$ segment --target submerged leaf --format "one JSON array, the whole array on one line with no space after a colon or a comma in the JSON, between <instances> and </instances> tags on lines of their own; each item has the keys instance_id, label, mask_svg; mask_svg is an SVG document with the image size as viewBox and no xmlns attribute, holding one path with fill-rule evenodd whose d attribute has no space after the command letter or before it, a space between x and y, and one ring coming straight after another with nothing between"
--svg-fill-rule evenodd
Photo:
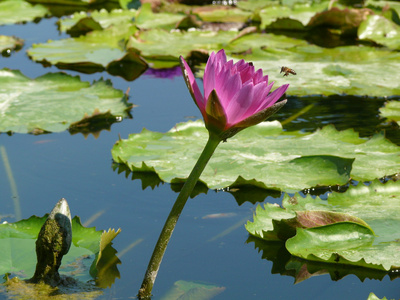
<instances>
[{"instance_id":1,"label":"submerged leaf","mask_svg":"<svg viewBox=\"0 0 400 300\"><path fill-rule=\"evenodd\" d=\"M161 298L162 300L179 299L197 299L202 300L211 299L215 296L221 293L225 290L225 287L221 287L214 285L203 283L197 282L193 282L180 280L180 281L175 282L173 287Z\"/></svg>"}]
</instances>

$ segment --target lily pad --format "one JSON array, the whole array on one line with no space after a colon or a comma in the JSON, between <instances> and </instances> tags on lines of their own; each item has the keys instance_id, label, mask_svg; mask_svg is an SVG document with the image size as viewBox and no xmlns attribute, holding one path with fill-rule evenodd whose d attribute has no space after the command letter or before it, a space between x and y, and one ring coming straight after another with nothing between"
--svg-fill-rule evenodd
<instances>
[{"instance_id":1,"label":"lily pad","mask_svg":"<svg viewBox=\"0 0 400 300\"><path fill-rule=\"evenodd\" d=\"M380 115L392 121L395 121L400 127L400 102L398 101L390 101L386 103L384 107L380 109Z\"/></svg>"},{"instance_id":2,"label":"lily pad","mask_svg":"<svg viewBox=\"0 0 400 300\"><path fill-rule=\"evenodd\" d=\"M16 23L32 21L37 18L41 18L45 16L45 15L49 13L48 9L41 5L33 5L23 0L6 0L4 1L0 1L0 25L12 24Z\"/></svg>"},{"instance_id":3,"label":"lily pad","mask_svg":"<svg viewBox=\"0 0 400 300\"><path fill-rule=\"evenodd\" d=\"M238 35L238 32L228 31L221 31L217 32L213 31L201 31L197 30L188 32L178 31L169 32L159 29L149 29L151 30L142 31L135 35L130 37L126 48L135 48L140 54L149 64L153 68L170 68L179 65L179 56L187 57L194 50L207 51L218 50L228 43Z\"/></svg>"},{"instance_id":4,"label":"lily pad","mask_svg":"<svg viewBox=\"0 0 400 300\"><path fill-rule=\"evenodd\" d=\"M387 80L387 74L396 74L400 66L400 53L387 50L364 46L347 46L332 48L324 48L313 45L303 45L296 39L292 39L293 47L289 45L291 39L285 38L284 46L275 46L275 38L270 43L268 34L264 37L248 35L232 41L232 47L227 46L228 52L234 59L244 59L248 61L252 61L255 67L263 69L264 73L271 75L275 74L274 79L279 86L285 83L291 84L286 94L302 96L313 94L324 95L340 94L374 96L382 97L400 94L400 83L395 80ZM286 66L296 70L297 76L283 77L279 76L280 66ZM247 50L243 54L235 52L234 47L245 48L248 43Z\"/></svg>"},{"instance_id":5,"label":"lily pad","mask_svg":"<svg viewBox=\"0 0 400 300\"><path fill-rule=\"evenodd\" d=\"M69 5L74 6L82 6L97 5L105 2L105 0L30 0L30 2L34 2L46 4L61 5L65 5L65 6Z\"/></svg>"},{"instance_id":6,"label":"lily pad","mask_svg":"<svg viewBox=\"0 0 400 300\"><path fill-rule=\"evenodd\" d=\"M246 227L250 233L261 238L266 239L277 237L277 232L282 232L279 237L287 238L286 247L291 254L307 260L329 263L335 263L365 267L387 271L400 268L400 243L398 239L400 224L400 182L390 181L384 184L376 180L369 185L352 186L344 193L333 193L328 196L328 200L324 201L318 198L312 198L309 194L305 199L297 195L293 197L286 195L282 203L283 208L266 204L264 210L258 207L253 222L248 222ZM297 230L286 230L293 217L298 218L305 212L315 214L324 210L326 214L348 214L355 218L359 218L368 224L348 220L335 221L331 224L319 226L295 226ZM281 212L278 215L275 211Z\"/></svg>"},{"instance_id":7,"label":"lily pad","mask_svg":"<svg viewBox=\"0 0 400 300\"><path fill-rule=\"evenodd\" d=\"M229 22L244 23L249 20L252 14L251 12L248 12L241 9L228 6L218 5L206 6L200 7L193 9L193 13L198 15L203 21L208 22Z\"/></svg>"},{"instance_id":8,"label":"lily pad","mask_svg":"<svg viewBox=\"0 0 400 300\"><path fill-rule=\"evenodd\" d=\"M99 10L101 11L92 11L89 15L89 13L83 11L74 13L73 15L67 18L63 18L58 21L59 29L62 32L85 32L93 30L104 29L114 25L124 24L124 26L132 25L135 18L137 14L137 10L132 9L128 10L115 9L109 12L104 9ZM86 30L81 29L86 27ZM97 26L93 25L97 23Z\"/></svg>"},{"instance_id":9,"label":"lily pad","mask_svg":"<svg viewBox=\"0 0 400 300\"><path fill-rule=\"evenodd\" d=\"M397 16L397 17L400 16L400 3L397 1L381 1L371 0L367 0L364 5L373 9L377 9L378 10L378 14L383 13L384 15L385 11L388 11L393 10Z\"/></svg>"},{"instance_id":10,"label":"lily pad","mask_svg":"<svg viewBox=\"0 0 400 300\"><path fill-rule=\"evenodd\" d=\"M367 18L360 26L358 30L358 36L360 40L372 41L385 46L391 49L396 50L400 50L400 26L384 17L377 15L372 15Z\"/></svg>"},{"instance_id":11,"label":"lily pad","mask_svg":"<svg viewBox=\"0 0 400 300\"><path fill-rule=\"evenodd\" d=\"M23 40L15 37L9 36L0 35L0 52L4 53L2 54L4 55L8 55L12 52L10 51L18 50L23 47L24 42Z\"/></svg>"},{"instance_id":12,"label":"lily pad","mask_svg":"<svg viewBox=\"0 0 400 300\"><path fill-rule=\"evenodd\" d=\"M0 73L0 132L34 133L47 132L60 132L65 130L75 123L86 119L86 124L90 125L90 118L103 115L109 118L111 112L114 122L127 116L132 105L128 103L122 91L113 89L110 82L102 80L95 82L91 85L87 82L82 82L78 76L74 77L63 73L49 73L33 80L25 76L18 71L3 69Z\"/></svg>"},{"instance_id":13,"label":"lily pad","mask_svg":"<svg viewBox=\"0 0 400 300\"><path fill-rule=\"evenodd\" d=\"M319 185L346 184L350 178L363 181L397 173L400 167L399 147L386 140L380 133L369 140L359 138L357 133L352 130L347 130L339 132L332 126L327 126L322 129L310 134L306 134L299 132L283 132L279 122L265 122L256 126L251 127L220 145L200 178L210 188L220 188L232 185L240 176L246 180L256 179L257 186L266 189L289 191L296 191ZM163 181L170 182L179 178L186 178L194 165L206 142L208 134L202 121L179 123L166 134L149 131L145 129L139 134L131 134L127 140L119 140L112 149L112 155L115 162L126 164L133 171L155 171Z\"/></svg>"},{"instance_id":14,"label":"lily pad","mask_svg":"<svg viewBox=\"0 0 400 300\"><path fill-rule=\"evenodd\" d=\"M169 30L176 28L176 25L187 15L178 13L179 14L163 12L156 13L156 14L152 12L151 5L150 3L144 3L141 7L136 18L135 22L138 27L142 29L147 29L158 28L162 29Z\"/></svg>"},{"instance_id":15,"label":"lily pad","mask_svg":"<svg viewBox=\"0 0 400 300\"><path fill-rule=\"evenodd\" d=\"M0 224L0 240L1 238L0 249L3 254L0 258L0 274L4 274L9 273L17 276L21 279L28 279L34 274L36 263L35 243L39 232L47 217L47 214L43 217L39 217L33 216L28 219L23 220L13 223L6 223ZM86 228L82 226L79 217L72 218L72 244L68 254L63 257L62 268L60 268L60 273L66 275L71 276L78 280L85 281L95 278L97 273L103 271L100 267L104 262L100 263L103 251L107 245L111 246L111 241L119 234L120 230L98 231L94 228ZM86 263L92 264L91 269L95 271L90 274L88 271L84 272L85 267L89 271L90 265L80 266L77 260L82 257L92 257ZM117 273L110 273L108 284L113 283L116 277L120 277L117 269ZM108 261L114 265L121 263L115 256ZM75 262L75 266L71 265Z\"/></svg>"},{"instance_id":16,"label":"lily pad","mask_svg":"<svg viewBox=\"0 0 400 300\"><path fill-rule=\"evenodd\" d=\"M250 11L257 11L267 6L271 6L271 5L279 3L279 1L275 1L255 0L250 0L248 1L238 1L236 4L237 7L243 9L241 10Z\"/></svg>"},{"instance_id":17,"label":"lily pad","mask_svg":"<svg viewBox=\"0 0 400 300\"><path fill-rule=\"evenodd\" d=\"M377 297L374 293L371 292L369 295L367 300L387 300L387 298L385 297L381 298Z\"/></svg>"},{"instance_id":18,"label":"lily pad","mask_svg":"<svg viewBox=\"0 0 400 300\"><path fill-rule=\"evenodd\" d=\"M315 14L324 10L328 8L329 2L323 1L319 3L314 2L312 5L308 4L297 4L292 7L285 6L279 5L268 7L260 11L261 25L259 26L263 29L268 28L278 29L299 30L305 30L306 26L315 15ZM289 27L294 26L296 27Z\"/></svg>"},{"instance_id":19,"label":"lily pad","mask_svg":"<svg viewBox=\"0 0 400 300\"><path fill-rule=\"evenodd\" d=\"M106 68L113 62L124 58L127 54L124 48L124 39L137 30L133 27L125 26L114 26L104 30L91 32L86 35L75 38L71 38L52 41L42 44L35 44L27 51L29 56L34 60L42 63L55 65L60 68L77 70L86 73L92 73L102 71ZM147 67L146 63L138 56L128 56L134 68L137 68L139 76Z\"/></svg>"}]
</instances>

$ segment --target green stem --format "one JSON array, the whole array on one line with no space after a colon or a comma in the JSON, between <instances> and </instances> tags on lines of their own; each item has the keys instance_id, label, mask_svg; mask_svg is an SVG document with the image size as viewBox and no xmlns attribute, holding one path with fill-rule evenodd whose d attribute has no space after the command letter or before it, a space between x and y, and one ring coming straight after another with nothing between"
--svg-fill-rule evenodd
<instances>
[{"instance_id":1,"label":"green stem","mask_svg":"<svg viewBox=\"0 0 400 300\"><path fill-rule=\"evenodd\" d=\"M208 141L196 164L185 183L177 198L165 223L153 252L141 287L138 294L138 299L150 299L153 286L163 257L169 241L181 213L199 178L208 162L221 140L216 136L210 134Z\"/></svg>"}]
</instances>

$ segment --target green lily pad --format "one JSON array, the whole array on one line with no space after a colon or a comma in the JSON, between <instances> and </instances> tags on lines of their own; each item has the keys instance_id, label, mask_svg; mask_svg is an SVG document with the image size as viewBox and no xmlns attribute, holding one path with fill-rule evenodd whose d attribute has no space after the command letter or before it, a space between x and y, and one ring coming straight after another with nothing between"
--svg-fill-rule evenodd
<instances>
[{"instance_id":1,"label":"green lily pad","mask_svg":"<svg viewBox=\"0 0 400 300\"><path fill-rule=\"evenodd\" d=\"M17 71L2 69L0 73L0 132L9 132L26 133L30 132L39 133L44 131L51 132L60 132L81 121L85 120L86 126L90 126L90 118L103 115L108 118L113 117L114 123L117 117L121 119L128 116L128 112L132 105L128 104L122 91L113 89L110 82L102 80L93 83L83 82L77 77L61 73L50 73L32 80Z\"/></svg>"},{"instance_id":2,"label":"green lily pad","mask_svg":"<svg viewBox=\"0 0 400 300\"><path fill-rule=\"evenodd\" d=\"M132 9L128 10L115 9L109 12L104 9L98 11L93 11L89 14L83 11L74 13L71 17L61 19L57 22L59 26L59 30L62 32L69 32L67 33L76 32L86 32L94 30L104 29L114 25L124 24L124 26L132 25L135 18L137 14L137 10ZM87 30L83 30L84 27Z\"/></svg>"},{"instance_id":3,"label":"green lily pad","mask_svg":"<svg viewBox=\"0 0 400 300\"><path fill-rule=\"evenodd\" d=\"M126 48L135 48L140 54L149 64L153 68L169 68L179 65L179 56L187 57L193 50L208 50L206 51L218 50L228 43L238 35L238 32L228 31L221 31L217 32L213 31L191 31L187 32L179 31L168 32L161 29L149 29L151 30L141 31L136 35L130 37Z\"/></svg>"},{"instance_id":4,"label":"green lily pad","mask_svg":"<svg viewBox=\"0 0 400 300\"><path fill-rule=\"evenodd\" d=\"M52 41L51 40L46 43L40 44L35 44L27 51L29 56L34 60L42 63L55 65L60 68L77 70L86 73L92 73L102 71L109 66L111 62L121 59L127 54L124 48L123 41L131 34L137 30L133 27L125 26L121 25L108 28L104 30L91 32L86 35L75 38L71 38ZM146 64L141 60L139 56L134 56L132 63L139 67L142 71L147 68Z\"/></svg>"},{"instance_id":5,"label":"green lily pad","mask_svg":"<svg viewBox=\"0 0 400 300\"><path fill-rule=\"evenodd\" d=\"M372 245L374 238L373 233L367 228L358 224L345 222L308 229L297 228L297 235L286 242L286 247L291 254L305 259L320 261L331 263L338 263L350 265L390 270L392 261L396 266L396 260L398 257L391 258L388 265L379 258L380 253L379 249L374 249ZM395 250L387 246L386 251L390 250L391 256ZM381 264L376 263L381 260ZM397 246L397 251L400 250Z\"/></svg>"},{"instance_id":6,"label":"green lily pad","mask_svg":"<svg viewBox=\"0 0 400 300\"><path fill-rule=\"evenodd\" d=\"M371 0L367 0L364 5L373 9L377 9L378 14L383 13L381 14L385 14L385 11L388 11L393 10L397 16L397 17L400 16L400 3L397 1L381 1Z\"/></svg>"},{"instance_id":7,"label":"green lily pad","mask_svg":"<svg viewBox=\"0 0 400 300\"><path fill-rule=\"evenodd\" d=\"M351 186L345 193L333 193L328 195L328 200L324 201L318 198L312 198L309 194L305 199L296 194L293 198L285 195L282 204L283 208L266 203L264 210L258 206L253 222L248 222L246 228L251 234L264 239L287 239L286 248L293 255L308 260L329 263L336 263L359 266L388 271L394 269L400 269L400 243L398 237L400 233L400 182L390 181L384 184L377 180L368 185ZM315 226L306 226L298 221L295 226L287 226L293 223L293 218L297 218L306 212L313 215L323 212L328 215L333 214L337 215L348 214L355 220L347 219ZM364 222L356 222L358 218Z\"/></svg>"},{"instance_id":8,"label":"green lily pad","mask_svg":"<svg viewBox=\"0 0 400 300\"><path fill-rule=\"evenodd\" d=\"M212 5L200 7L193 9L193 13L198 15L203 21L208 22L230 22L245 23L251 17L252 13L245 11L241 9L228 6L218 5Z\"/></svg>"},{"instance_id":9,"label":"green lily pad","mask_svg":"<svg viewBox=\"0 0 400 300\"><path fill-rule=\"evenodd\" d=\"M380 115L392 121L395 121L400 127L400 102L398 101L388 101L383 108L380 108Z\"/></svg>"},{"instance_id":10,"label":"green lily pad","mask_svg":"<svg viewBox=\"0 0 400 300\"><path fill-rule=\"evenodd\" d=\"M321 12L328 8L329 2L324 1L320 3L306 4L297 4L292 7L285 6L279 5L265 8L260 11L261 25L259 26L263 29L268 28L280 29L299 30L304 30L307 25L317 12ZM290 25L295 25L295 27L290 27ZM299 24L296 26L297 22Z\"/></svg>"},{"instance_id":11,"label":"green lily pad","mask_svg":"<svg viewBox=\"0 0 400 300\"><path fill-rule=\"evenodd\" d=\"M340 94L374 96L382 97L400 94L400 86L397 80L387 80L387 74L396 74L400 66L400 53L366 46L347 46L332 48L324 48L313 45L302 45L297 39L292 39L294 45L290 48L290 39L286 38L283 46L275 46L276 40L269 41L270 35L260 36L247 35L232 41L232 47L227 46L228 52L234 59L244 59L248 61L252 61L255 67L263 69L264 73L270 75L279 86L285 83L291 84L286 94L302 96L313 94L324 95ZM279 74L281 66L286 66L295 70L298 75L285 77ZM247 50L243 54L237 53L234 48L244 49L248 43Z\"/></svg>"},{"instance_id":12,"label":"green lily pad","mask_svg":"<svg viewBox=\"0 0 400 300\"><path fill-rule=\"evenodd\" d=\"M257 11L267 6L269 6L280 3L278 2L280 1L274 1L268 0L270 1L262 0L250 0L246 1L238 1L236 4L237 7L243 9L241 10L250 11Z\"/></svg>"},{"instance_id":13,"label":"green lily pad","mask_svg":"<svg viewBox=\"0 0 400 300\"><path fill-rule=\"evenodd\" d=\"M0 244L0 249L3 254L0 258L0 274L10 273L17 276L21 279L27 279L33 276L36 266L36 259L35 244L38 234L48 215L41 217L32 216L28 219L23 220L13 223L6 223L0 224L0 238L2 241ZM60 274L71 276L82 281L86 281L96 277L96 274L103 271L101 267L104 261L101 262L103 251L107 246L111 246L113 239L119 234L120 230L98 231L94 228L86 228L82 226L79 217L72 218L72 244L68 253L63 257L62 268L60 268ZM80 263L91 264L92 273L82 273L83 268L79 271ZM118 269L116 273L109 272L109 280L108 284L112 283L119 274ZM115 265L119 263L119 259L109 257L109 262ZM90 260L78 262L77 260L82 257L93 257ZM87 270L91 265L87 266ZM109 268L109 271L114 269Z\"/></svg>"},{"instance_id":14,"label":"green lily pad","mask_svg":"<svg viewBox=\"0 0 400 300\"><path fill-rule=\"evenodd\" d=\"M48 9L41 5L33 5L23 0L5 0L0 2L0 25L12 24L16 23L32 21L37 18L41 18L45 16L45 15L49 13Z\"/></svg>"},{"instance_id":15,"label":"green lily pad","mask_svg":"<svg viewBox=\"0 0 400 300\"><path fill-rule=\"evenodd\" d=\"M101 4L105 2L105 0L30 0L30 2L34 2L46 4L63 5L68 6L66 5L77 6L83 6L96 5Z\"/></svg>"},{"instance_id":16,"label":"green lily pad","mask_svg":"<svg viewBox=\"0 0 400 300\"><path fill-rule=\"evenodd\" d=\"M224 48L226 52L230 53L235 54L248 51L250 49L261 49L266 47L274 49L285 52L291 48L298 46L306 47L308 44L305 40L295 39L281 35L269 34L257 33L253 33L244 35L232 41ZM247 60L247 55L243 57Z\"/></svg>"},{"instance_id":17,"label":"green lily pad","mask_svg":"<svg viewBox=\"0 0 400 300\"><path fill-rule=\"evenodd\" d=\"M388 300L386 297L380 298L375 295L375 294L371 292L368 297L367 300Z\"/></svg>"},{"instance_id":18,"label":"green lily pad","mask_svg":"<svg viewBox=\"0 0 400 300\"><path fill-rule=\"evenodd\" d=\"M23 40L15 37L9 36L0 35L0 52L2 52L4 54L8 55L12 52L10 51L18 50L23 47L24 42Z\"/></svg>"},{"instance_id":19,"label":"green lily pad","mask_svg":"<svg viewBox=\"0 0 400 300\"><path fill-rule=\"evenodd\" d=\"M372 41L385 46L391 49L396 50L400 50L400 26L384 17L377 15L372 15L367 18L360 26L358 30L358 36L360 40L365 40Z\"/></svg>"},{"instance_id":20,"label":"green lily pad","mask_svg":"<svg viewBox=\"0 0 400 300\"><path fill-rule=\"evenodd\" d=\"M391 143L379 134L369 140L361 139L352 129L339 132L332 126L327 126L315 133L307 134L296 132L283 132L279 122L265 122L256 126L251 127L220 145L200 178L210 188L220 188L232 185L240 176L246 180L256 179L258 187L275 190L296 191L319 185L345 184L351 177L356 180L366 181L397 173L400 167L399 147ZM179 178L186 178L193 167L206 142L208 134L202 121L179 123L166 134L149 131L145 129L139 134L131 134L127 140L119 140L112 149L112 155L115 162L126 164L133 171L155 171L163 181L170 182Z\"/></svg>"},{"instance_id":21,"label":"green lily pad","mask_svg":"<svg viewBox=\"0 0 400 300\"><path fill-rule=\"evenodd\" d=\"M160 28L161 29L170 30L176 28L176 25L187 15L183 14L167 13L168 12L153 13L151 7L151 3L144 3L141 7L137 16L136 20L136 24L139 28L144 29Z\"/></svg>"}]
</instances>

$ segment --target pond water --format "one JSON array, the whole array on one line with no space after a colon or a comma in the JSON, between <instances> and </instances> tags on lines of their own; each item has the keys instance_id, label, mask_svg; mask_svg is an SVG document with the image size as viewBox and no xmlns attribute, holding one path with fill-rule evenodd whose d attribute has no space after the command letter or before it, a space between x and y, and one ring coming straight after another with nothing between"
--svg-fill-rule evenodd
<instances>
[{"instance_id":1,"label":"pond water","mask_svg":"<svg viewBox=\"0 0 400 300\"><path fill-rule=\"evenodd\" d=\"M130 102L136 105L131 112L133 118L112 125L111 131L102 131L97 139L92 134L86 138L80 134L71 135L67 132L42 135L0 134L0 145L5 147L17 186L22 219L35 215L41 216L50 211L56 202L62 197L66 198L70 206L72 215L79 215L83 223L91 220L87 226L94 226L98 229L121 228L122 232L113 242L122 263L118 266L120 277L111 288L105 289L103 299L133 299L139 288L151 254L165 220L177 195L168 184L161 184L153 189L149 187L142 189L142 182L113 170L110 150L119 137L127 138L130 133L140 132L144 127L151 130L164 132L190 117L199 118L200 114L190 97L182 78L159 79L144 75L132 82L104 73L86 75L71 71L62 71L71 74L80 76L82 80L91 82L102 77L111 80L115 88L125 91L129 88ZM244 225L252 216L256 206L247 201L239 206L230 193L209 190L207 194L202 194L188 201L170 242L153 290L154 299L159 299L179 280L206 282L226 289L213 299L366 299L371 291L378 296L397 300L400 296L398 283L385 276L382 281L367 279L363 281L351 274L338 281L332 281L329 275L316 276L294 285L294 277L280 275L275 263L263 258L253 242L247 243L248 235ZM369 136L381 128L376 128L377 124L365 124L366 116L376 115L384 100L359 99L355 101L350 97L290 99L289 104L275 117L281 121L313 102L322 114L307 113L284 127L288 130L297 129L311 130L329 123L335 123L338 129L353 127L364 136ZM64 37L58 33L55 23L57 19L51 18L35 23L0 27L0 34L17 36L25 40L24 48L8 57L0 57L0 69L5 67L20 70L24 75L34 78L49 72L61 71L54 67L46 68L28 59L25 51L31 44ZM3 165L0 163L1 216L16 215L13 197ZM398 144L398 137L387 128L389 137ZM203 218L208 215L221 213L227 216L218 218ZM268 197L265 201L280 203L281 198ZM12 216L2 220L16 221Z\"/></svg>"}]
</instances>

